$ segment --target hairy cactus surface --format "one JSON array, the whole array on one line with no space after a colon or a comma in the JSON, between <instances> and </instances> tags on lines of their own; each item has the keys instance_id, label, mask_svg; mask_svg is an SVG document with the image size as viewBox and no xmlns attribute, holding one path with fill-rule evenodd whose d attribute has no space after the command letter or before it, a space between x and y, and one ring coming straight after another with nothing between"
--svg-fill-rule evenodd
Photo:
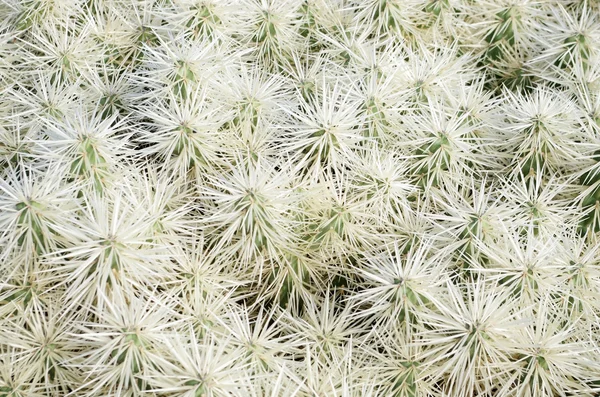
<instances>
[{"instance_id":1,"label":"hairy cactus surface","mask_svg":"<svg viewBox=\"0 0 600 397\"><path fill-rule=\"evenodd\" d=\"M600 396L600 1L589 0L0 0L0 397L222 397L537 397Z\"/></svg>"}]
</instances>

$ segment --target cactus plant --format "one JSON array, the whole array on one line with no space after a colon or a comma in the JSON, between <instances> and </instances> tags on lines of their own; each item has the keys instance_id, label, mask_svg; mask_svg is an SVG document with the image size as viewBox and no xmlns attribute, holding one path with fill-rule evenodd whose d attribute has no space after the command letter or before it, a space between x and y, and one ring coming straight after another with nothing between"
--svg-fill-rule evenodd
<instances>
[{"instance_id":1,"label":"cactus plant","mask_svg":"<svg viewBox=\"0 0 600 397\"><path fill-rule=\"evenodd\" d=\"M489 397L594 396L600 393L600 64L600 11L597 0L0 0L0 397L77 396L200 396Z\"/></svg>"}]
</instances>

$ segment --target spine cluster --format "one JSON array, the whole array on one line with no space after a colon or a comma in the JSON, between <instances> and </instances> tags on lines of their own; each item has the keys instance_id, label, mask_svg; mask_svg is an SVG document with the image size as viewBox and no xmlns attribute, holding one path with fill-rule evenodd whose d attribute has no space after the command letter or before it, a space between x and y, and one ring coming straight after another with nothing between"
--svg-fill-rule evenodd
<instances>
[{"instance_id":1,"label":"spine cluster","mask_svg":"<svg viewBox=\"0 0 600 397\"><path fill-rule=\"evenodd\" d=\"M0 0L0 397L98 396L473 397L595 396L600 394L600 9L595 0Z\"/></svg>"}]
</instances>

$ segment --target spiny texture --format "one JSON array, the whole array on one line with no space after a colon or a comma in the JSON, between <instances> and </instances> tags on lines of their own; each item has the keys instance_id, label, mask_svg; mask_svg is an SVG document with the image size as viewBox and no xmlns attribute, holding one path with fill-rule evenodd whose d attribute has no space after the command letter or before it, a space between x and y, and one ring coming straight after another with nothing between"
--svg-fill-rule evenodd
<instances>
[{"instance_id":1,"label":"spiny texture","mask_svg":"<svg viewBox=\"0 0 600 397\"><path fill-rule=\"evenodd\" d=\"M0 397L75 396L255 396L526 397L600 396L600 2L587 0L0 0Z\"/></svg>"}]
</instances>

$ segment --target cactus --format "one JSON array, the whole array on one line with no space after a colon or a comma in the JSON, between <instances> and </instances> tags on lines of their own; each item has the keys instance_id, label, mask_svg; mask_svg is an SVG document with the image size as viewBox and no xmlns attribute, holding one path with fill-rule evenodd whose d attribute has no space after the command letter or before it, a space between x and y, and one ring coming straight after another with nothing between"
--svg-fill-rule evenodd
<instances>
[{"instance_id":1,"label":"cactus","mask_svg":"<svg viewBox=\"0 0 600 397\"><path fill-rule=\"evenodd\" d=\"M0 397L73 396L369 396L418 397L593 396L600 393L600 303L600 128L600 27L598 1L456 0L4 0L0 2L0 226Z\"/></svg>"}]
</instances>

